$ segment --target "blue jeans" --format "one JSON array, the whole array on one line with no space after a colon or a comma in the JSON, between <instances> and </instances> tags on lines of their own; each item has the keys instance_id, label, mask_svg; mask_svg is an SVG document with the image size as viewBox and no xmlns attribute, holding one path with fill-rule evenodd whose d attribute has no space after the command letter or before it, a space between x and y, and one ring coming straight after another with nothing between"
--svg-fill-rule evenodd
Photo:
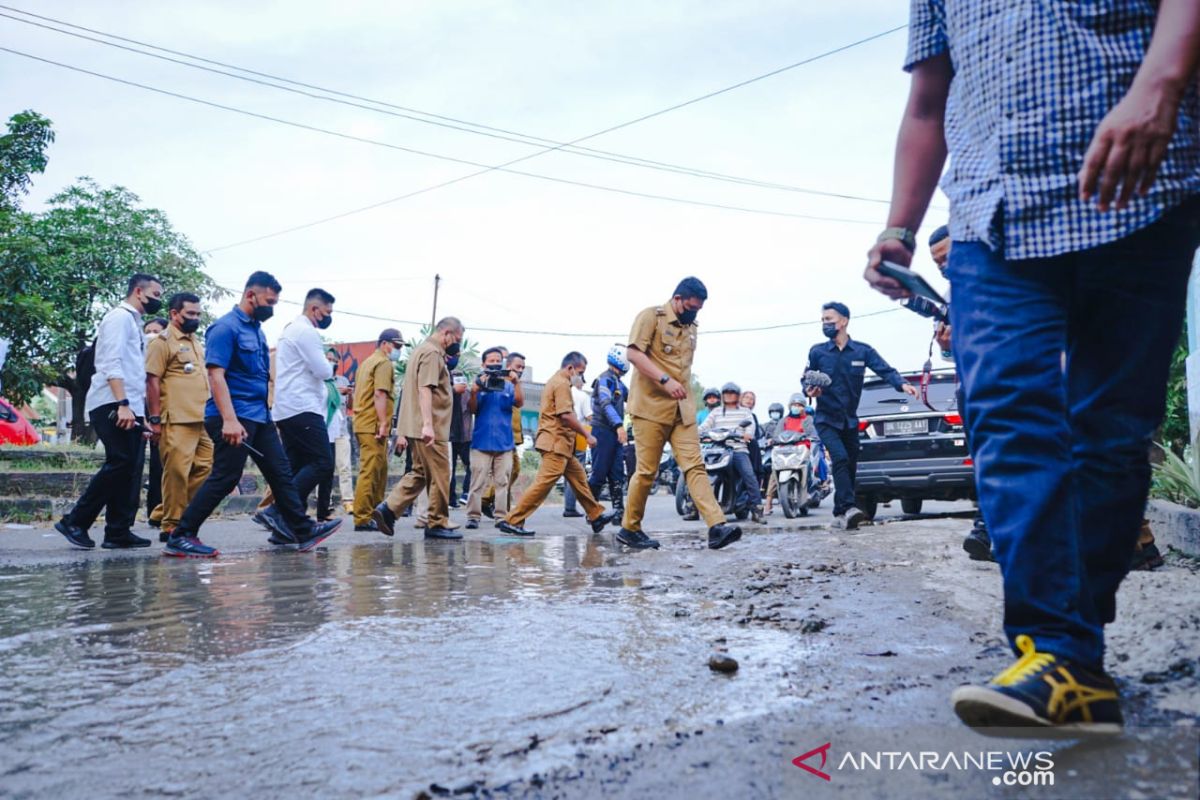
<instances>
[{"instance_id":1,"label":"blue jeans","mask_svg":"<svg viewBox=\"0 0 1200 800\"><path fill-rule=\"evenodd\" d=\"M739 498L748 497L750 507L757 507L762 505L762 498L758 480L752 461L748 452L740 451L734 451L732 455L732 463L740 478L740 484L737 494Z\"/></svg>"},{"instance_id":2,"label":"blue jeans","mask_svg":"<svg viewBox=\"0 0 1200 800\"><path fill-rule=\"evenodd\" d=\"M1169 364L1182 329L1187 283L1194 251L1200 239L1200 208L1191 201L1145 229L1101 247L1047 259L1008 261L978 242L953 242L947 276L953 284L951 315L953 344L965 394L965 417L976 462L978 494L1003 577L1005 630L1011 644L1019 634L1031 635L1039 649L1096 669L1103 669L1103 625L1115 619L1117 588L1128 571L1149 489L1151 437L1163 419Z\"/></svg>"},{"instance_id":3,"label":"blue jeans","mask_svg":"<svg viewBox=\"0 0 1200 800\"><path fill-rule=\"evenodd\" d=\"M576 495L569 482L564 482L564 512L578 512L578 504ZM586 466L586 451L577 451L574 455L581 465Z\"/></svg>"}]
</instances>

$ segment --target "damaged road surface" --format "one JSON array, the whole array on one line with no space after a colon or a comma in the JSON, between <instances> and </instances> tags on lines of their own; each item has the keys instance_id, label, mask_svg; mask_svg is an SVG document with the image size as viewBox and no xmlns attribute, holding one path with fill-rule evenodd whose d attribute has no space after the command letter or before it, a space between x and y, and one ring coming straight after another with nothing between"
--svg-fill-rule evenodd
<instances>
[{"instance_id":1,"label":"damaged road surface","mask_svg":"<svg viewBox=\"0 0 1200 800\"><path fill-rule=\"evenodd\" d=\"M532 519L535 540L507 539L486 526L461 542L425 541L403 520L394 540L366 533L340 533L314 554L271 551L265 535L244 519L214 522L204 537L223 551L216 561L175 561L150 550L132 554L69 551L47 526L0 534L0 796L13 797L365 797L686 797L907 796L1195 797L1200 631L1196 565L1176 554L1159 572L1132 574L1121 592L1119 621L1110 628L1109 666L1123 691L1129 735L1106 745L1019 742L981 737L958 724L946 698L957 684L986 679L1012 661L1001 632L998 569L966 558L959 545L970 520L943 515L902 521L897 514L859 532L830 531L827 508L795 527L748 527L743 541L717 553L704 548L703 530L680 522L667 499L654 499L646 526L664 541L660 551L632 553L545 508ZM977 769L962 760L990 750L1017 753L1017 769ZM1020 753L1045 756L1022 767ZM932 756L903 762L907 750Z\"/></svg>"}]
</instances>

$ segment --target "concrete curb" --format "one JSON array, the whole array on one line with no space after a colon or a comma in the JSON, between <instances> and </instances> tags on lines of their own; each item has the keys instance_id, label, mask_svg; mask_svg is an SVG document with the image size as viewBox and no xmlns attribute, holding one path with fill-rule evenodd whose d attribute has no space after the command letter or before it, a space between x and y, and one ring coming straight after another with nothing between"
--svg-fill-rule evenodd
<instances>
[{"instance_id":1,"label":"concrete curb","mask_svg":"<svg viewBox=\"0 0 1200 800\"><path fill-rule=\"evenodd\" d=\"M1187 508L1167 501L1154 499L1150 501L1146 512L1157 544L1162 551L1166 546L1170 546L1192 557L1200 557L1200 510Z\"/></svg>"}]
</instances>

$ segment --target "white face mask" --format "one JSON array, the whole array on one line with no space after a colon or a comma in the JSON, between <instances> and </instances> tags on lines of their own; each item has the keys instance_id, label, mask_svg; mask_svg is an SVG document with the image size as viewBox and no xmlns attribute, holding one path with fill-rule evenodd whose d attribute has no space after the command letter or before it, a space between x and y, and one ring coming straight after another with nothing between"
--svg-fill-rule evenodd
<instances>
[{"instance_id":1,"label":"white face mask","mask_svg":"<svg viewBox=\"0 0 1200 800\"><path fill-rule=\"evenodd\" d=\"M147 346L155 339L159 337L159 334L155 333L144 333L145 338L145 342Z\"/></svg>"},{"instance_id":2,"label":"white face mask","mask_svg":"<svg viewBox=\"0 0 1200 800\"><path fill-rule=\"evenodd\" d=\"M781 419L783 415L782 414L781 412L771 412L770 416L771 416L772 419L777 420Z\"/></svg>"}]
</instances>

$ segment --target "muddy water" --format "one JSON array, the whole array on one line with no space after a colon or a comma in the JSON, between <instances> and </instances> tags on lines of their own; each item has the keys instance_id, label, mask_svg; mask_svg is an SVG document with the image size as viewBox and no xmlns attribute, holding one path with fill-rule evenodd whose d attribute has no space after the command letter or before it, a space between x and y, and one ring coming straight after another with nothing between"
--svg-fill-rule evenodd
<instances>
[{"instance_id":1,"label":"muddy water","mask_svg":"<svg viewBox=\"0 0 1200 800\"><path fill-rule=\"evenodd\" d=\"M780 703L779 669L743 670L733 678L712 674L705 665L713 639L724 635L741 658L768 667L796 661L791 641L778 632L693 624L672 614L679 601L640 589L598 538L568 538L539 542L424 542L358 546L307 555L261 551L204 563L148 559L104 559L63 566L0 569L0 796L284 796L300 791L350 795L407 795L434 782L456 788L480 779L494 785L573 762L581 752L739 719Z\"/></svg>"}]
</instances>

